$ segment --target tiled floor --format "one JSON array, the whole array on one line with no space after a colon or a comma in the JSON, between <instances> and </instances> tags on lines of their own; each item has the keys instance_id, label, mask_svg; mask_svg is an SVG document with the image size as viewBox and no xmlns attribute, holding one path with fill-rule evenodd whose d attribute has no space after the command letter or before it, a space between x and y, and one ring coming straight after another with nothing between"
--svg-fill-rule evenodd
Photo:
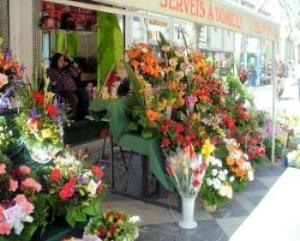
<instances>
[{"instance_id":1,"label":"tiled floor","mask_svg":"<svg viewBox=\"0 0 300 241\"><path fill-rule=\"evenodd\" d=\"M242 192L235 193L234 198L230 203L218 209L216 213L211 214L204 211L201 206L200 201L197 201L195 218L199 224L196 229L187 231L180 228L177 223L180 218L180 213L170 208L164 208L156 206L140 201L123 197L123 196L108 194L104 199L103 208L113 208L127 211L131 215L139 215L142 221L142 225L140 229L140 235L137 241L224 241L229 240L229 238L259 203L285 169L284 165L281 161L274 166L267 165L256 169L255 175L256 179L250 183L246 190ZM138 157L134 157L129 169L128 191L139 192L139 175L140 162ZM117 163L118 169L117 180L123 184L126 182L127 175L122 167L122 163L119 159ZM92 158L97 159L100 147L99 141L91 144L87 145L91 153L93 153ZM165 203L174 203L174 199L166 194ZM106 173L110 173L109 162L106 166Z\"/></svg>"}]
</instances>

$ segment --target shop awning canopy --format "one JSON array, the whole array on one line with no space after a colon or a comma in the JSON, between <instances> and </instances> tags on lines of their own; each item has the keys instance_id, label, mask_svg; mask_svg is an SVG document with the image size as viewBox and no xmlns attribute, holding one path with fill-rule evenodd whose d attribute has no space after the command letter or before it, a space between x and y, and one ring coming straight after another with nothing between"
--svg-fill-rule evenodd
<instances>
[{"instance_id":1,"label":"shop awning canopy","mask_svg":"<svg viewBox=\"0 0 300 241\"><path fill-rule=\"evenodd\" d=\"M129 15L134 15L131 11L139 10L143 10L188 20L196 23L219 27L252 36L260 37L265 39L276 40L279 38L280 32L280 24L252 10L230 1L226 0L102 0L82 1L60 0L46 0L46 1L78 6L83 3L91 9L93 3L104 3L113 6L121 7L127 9L122 13L132 13ZM109 12L117 12L108 7L104 7L108 11L113 10ZM100 10L96 5L94 10Z\"/></svg>"}]
</instances>

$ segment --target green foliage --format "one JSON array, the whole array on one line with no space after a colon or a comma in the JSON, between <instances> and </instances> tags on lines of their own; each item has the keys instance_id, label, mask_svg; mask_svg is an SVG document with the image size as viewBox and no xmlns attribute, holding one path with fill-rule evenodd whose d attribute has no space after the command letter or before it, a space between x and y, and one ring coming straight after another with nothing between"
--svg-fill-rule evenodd
<instances>
[{"instance_id":1,"label":"green foliage","mask_svg":"<svg viewBox=\"0 0 300 241\"><path fill-rule=\"evenodd\" d=\"M281 141L276 138L275 139L275 156L277 157L281 157L283 154L284 149L284 145ZM266 155L269 159L271 159L272 151L272 137L268 137L270 138L265 139L263 143L264 143L265 147Z\"/></svg>"},{"instance_id":2,"label":"green foliage","mask_svg":"<svg viewBox=\"0 0 300 241\"><path fill-rule=\"evenodd\" d=\"M241 191L245 190L249 182L248 178L246 177L242 178L236 178L232 184L233 190L236 191Z\"/></svg>"},{"instance_id":3,"label":"green foliage","mask_svg":"<svg viewBox=\"0 0 300 241\"><path fill-rule=\"evenodd\" d=\"M109 73L115 66L120 59L123 53L123 35L119 25L117 16L114 14L102 12L98 12L97 15L98 26L97 35L97 41L98 69L98 82L97 86L99 92L101 89L103 84L107 77Z\"/></svg>"},{"instance_id":4,"label":"green foliage","mask_svg":"<svg viewBox=\"0 0 300 241\"><path fill-rule=\"evenodd\" d=\"M252 102L253 98L247 90L245 86L236 78L232 72L230 73L229 73L225 80L225 86L229 93L229 94L232 99L232 101L239 101L240 103L244 103L247 101L248 101Z\"/></svg>"}]
</instances>

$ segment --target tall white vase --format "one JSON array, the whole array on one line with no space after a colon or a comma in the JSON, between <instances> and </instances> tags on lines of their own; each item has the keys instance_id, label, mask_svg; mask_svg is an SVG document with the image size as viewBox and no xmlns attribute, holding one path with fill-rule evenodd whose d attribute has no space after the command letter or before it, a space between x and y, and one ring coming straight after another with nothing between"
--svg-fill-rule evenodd
<instances>
[{"instance_id":1,"label":"tall white vase","mask_svg":"<svg viewBox=\"0 0 300 241\"><path fill-rule=\"evenodd\" d=\"M197 223L194 219L195 203L196 197L198 196L194 195L196 196L188 197L181 196L182 202L182 212L181 221L179 222L179 226L185 229L193 229L197 227Z\"/></svg>"}]
</instances>

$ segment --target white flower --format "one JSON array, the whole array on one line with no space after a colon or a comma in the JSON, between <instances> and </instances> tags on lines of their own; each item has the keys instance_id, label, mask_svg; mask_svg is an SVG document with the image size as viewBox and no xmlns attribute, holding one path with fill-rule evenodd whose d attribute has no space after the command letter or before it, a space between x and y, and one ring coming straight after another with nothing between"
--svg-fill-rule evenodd
<instances>
[{"instance_id":1,"label":"white flower","mask_svg":"<svg viewBox=\"0 0 300 241\"><path fill-rule=\"evenodd\" d=\"M242 154L240 151L234 150L236 151L231 152L230 156L234 159L240 159L240 158Z\"/></svg>"},{"instance_id":2,"label":"white flower","mask_svg":"<svg viewBox=\"0 0 300 241\"><path fill-rule=\"evenodd\" d=\"M254 179L254 174L252 168L250 171L249 169L247 173L249 181L253 181Z\"/></svg>"},{"instance_id":3,"label":"white flower","mask_svg":"<svg viewBox=\"0 0 300 241\"><path fill-rule=\"evenodd\" d=\"M134 223L136 223L140 222L140 217L138 216L133 216L129 218L129 222Z\"/></svg>"},{"instance_id":4,"label":"white flower","mask_svg":"<svg viewBox=\"0 0 300 241\"><path fill-rule=\"evenodd\" d=\"M219 190L221 187L221 182L216 178L214 179L213 180L213 185L214 189Z\"/></svg>"},{"instance_id":5,"label":"white flower","mask_svg":"<svg viewBox=\"0 0 300 241\"><path fill-rule=\"evenodd\" d=\"M226 179L226 175L224 171L220 171L218 175L218 177L221 181L225 181Z\"/></svg>"},{"instance_id":6,"label":"white flower","mask_svg":"<svg viewBox=\"0 0 300 241\"><path fill-rule=\"evenodd\" d=\"M223 197L227 196L227 191L228 193L227 188L227 186L226 185L222 185L220 189L219 190L219 195Z\"/></svg>"},{"instance_id":7,"label":"white flower","mask_svg":"<svg viewBox=\"0 0 300 241\"><path fill-rule=\"evenodd\" d=\"M207 177L206 182L208 186L212 186L213 184L212 180L210 179L212 178L208 178Z\"/></svg>"},{"instance_id":8,"label":"white flower","mask_svg":"<svg viewBox=\"0 0 300 241\"><path fill-rule=\"evenodd\" d=\"M87 187L87 191L92 195L90 196L95 196L96 192L97 192L97 188L98 188L100 182L97 183L93 180L91 180Z\"/></svg>"},{"instance_id":9,"label":"white flower","mask_svg":"<svg viewBox=\"0 0 300 241\"><path fill-rule=\"evenodd\" d=\"M177 59L175 58L171 58L170 60L169 58L169 63L172 67L176 67L177 63Z\"/></svg>"},{"instance_id":10,"label":"white flower","mask_svg":"<svg viewBox=\"0 0 300 241\"><path fill-rule=\"evenodd\" d=\"M228 197L230 199L232 199L233 195L233 190L231 186L228 186L227 198Z\"/></svg>"},{"instance_id":11,"label":"white flower","mask_svg":"<svg viewBox=\"0 0 300 241\"><path fill-rule=\"evenodd\" d=\"M235 178L236 177L232 176L229 178L230 182L234 182Z\"/></svg>"},{"instance_id":12,"label":"white flower","mask_svg":"<svg viewBox=\"0 0 300 241\"><path fill-rule=\"evenodd\" d=\"M249 158L249 156L248 155L244 153L244 157L247 161Z\"/></svg>"},{"instance_id":13,"label":"white flower","mask_svg":"<svg viewBox=\"0 0 300 241\"><path fill-rule=\"evenodd\" d=\"M214 177L218 175L218 170L217 169L213 169L212 172L212 176L214 176Z\"/></svg>"},{"instance_id":14,"label":"white flower","mask_svg":"<svg viewBox=\"0 0 300 241\"><path fill-rule=\"evenodd\" d=\"M236 140L232 138L233 139L224 139L224 142L228 145L238 146L237 141Z\"/></svg>"},{"instance_id":15,"label":"white flower","mask_svg":"<svg viewBox=\"0 0 300 241\"><path fill-rule=\"evenodd\" d=\"M176 50L175 53L176 57L181 58L179 57L183 57L183 54L179 51Z\"/></svg>"}]
</instances>

